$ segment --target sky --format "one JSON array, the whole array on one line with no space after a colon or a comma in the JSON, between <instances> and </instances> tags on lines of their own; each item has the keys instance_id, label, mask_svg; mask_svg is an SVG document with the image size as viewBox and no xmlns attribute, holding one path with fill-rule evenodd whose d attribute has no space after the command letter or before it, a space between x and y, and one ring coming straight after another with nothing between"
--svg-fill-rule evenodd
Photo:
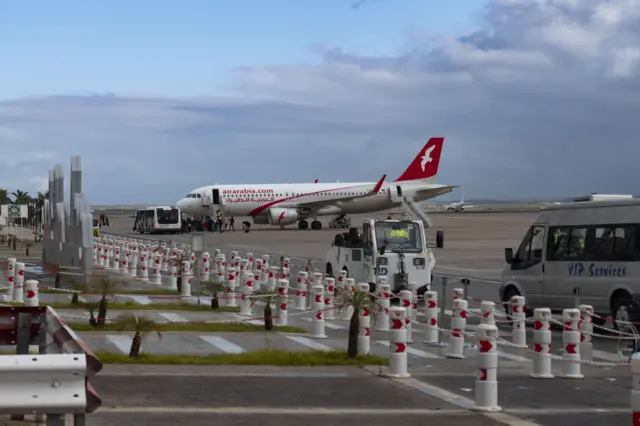
<instances>
[{"instance_id":1,"label":"sky","mask_svg":"<svg viewBox=\"0 0 640 426\"><path fill-rule=\"evenodd\" d=\"M382 174L398 177L430 136L446 137L437 182L461 186L447 199L550 199L592 193L638 193L640 109L640 3L636 0L245 0L151 0L96 2L77 0L3 0L0 7L0 187L38 192L47 187L48 170L61 163L68 177L70 155L82 155L85 197L93 204L171 204L196 187L211 184L332 181L377 181Z\"/></svg>"}]
</instances>

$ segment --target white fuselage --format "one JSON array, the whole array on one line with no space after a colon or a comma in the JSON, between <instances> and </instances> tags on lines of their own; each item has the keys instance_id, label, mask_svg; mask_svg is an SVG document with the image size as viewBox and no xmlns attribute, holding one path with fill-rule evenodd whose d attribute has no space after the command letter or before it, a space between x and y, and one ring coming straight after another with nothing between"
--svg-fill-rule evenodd
<instances>
[{"instance_id":1,"label":"white fuselage","mask_svg":"<svg viewBox=\"0 0 640 426\"><path fill-rule=\"evenodd\" d=\"M423 201L434 196L426 192L422 193L417 192L431 189L446 188L446 185L430 184L419 181L406 181L404 182L393 182L384 184L378 194L356 199L345 199L350 196L366 195L375 186L376 182L336 183L264 184L254 185L216 185L197 188L186 197L180 200L177 205L183 212L193 216L209 216L211 212L211 205L221 205L226 215L237 216L260 216L267 215L270 208L288 208L308 211L304 216L318 216L342 214L356 214L387 210L401 205L402 195L413 201ZM219 192L219 202L204 201L211 198L215 189ZM318 202L325 202L323 206L318 206ZM304 205L313 202L309 207Z\"/></svg>"}]
</instances>

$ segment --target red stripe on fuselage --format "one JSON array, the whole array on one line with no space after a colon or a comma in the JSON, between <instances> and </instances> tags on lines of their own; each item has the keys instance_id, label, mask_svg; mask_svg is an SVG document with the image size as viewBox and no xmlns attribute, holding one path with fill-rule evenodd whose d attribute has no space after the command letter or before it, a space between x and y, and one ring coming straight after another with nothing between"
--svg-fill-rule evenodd
<instances>
[{"instance_id":1,"label":"red stripe on fuselage","mask_svg":"<svg viewBox=\"0 0 640 426\"><path fill-rule=\"evenodd\" d=\"M276 200L268 203L255 209L248 214L250 216L255 216L274 206L283 202L304 197L306 196L328 192L343 190L348 189L356 188L369 185L365 183L366 184L337 188L327 189L320 191L316 191L297 195L281 199Z\"/></svg>"}]
</instances>

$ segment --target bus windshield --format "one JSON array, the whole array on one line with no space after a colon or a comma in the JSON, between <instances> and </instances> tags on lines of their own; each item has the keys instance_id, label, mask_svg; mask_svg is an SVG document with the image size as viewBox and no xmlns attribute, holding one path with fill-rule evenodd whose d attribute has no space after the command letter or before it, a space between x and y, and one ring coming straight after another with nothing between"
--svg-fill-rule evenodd
<instances>
[{"instance_id":1,"label":"bus windshield","mask_svg":"<svg viewBox=\"0 0 640 426\"><path fill-rule=\"evenodd\" d=\"M421 237L420 228L415 222L375 222L375 232L376 244L378 248L385 246L387 251L399 253L419 253L423 251L423 245Z\"/></svg>"},{"instance_id":2,"label":"bus windshield","mask_svg":"<svg viewBox=\"0 0 640 426\"><path fill-rule=\"evenodd\" d=\"M157 224L175 224L180 223L180 217L179 210L175 208L169 209L163 209L160 208L156 209L157 217Z\"/></svg>"}]
</instances>

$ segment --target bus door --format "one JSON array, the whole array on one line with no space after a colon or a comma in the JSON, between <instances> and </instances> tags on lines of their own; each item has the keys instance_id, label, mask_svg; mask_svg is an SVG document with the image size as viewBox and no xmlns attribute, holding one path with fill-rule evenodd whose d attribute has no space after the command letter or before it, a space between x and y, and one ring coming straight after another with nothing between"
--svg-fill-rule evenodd
<instances>
[{"instance_id":1,"label":"bus door","mask_svg":"<svg viewBox=\"0 0 640 426\"><path fill-rule=\"evenodd\" d=\"M527 305L536 306L544 306L545 282L545 270L544 255L546 228L544 225L533 225L528 231L514 256L514 260L511 265L511 270L516 282L520 285L524 292L527 299Z\"/></svg>"}]
</instances>

